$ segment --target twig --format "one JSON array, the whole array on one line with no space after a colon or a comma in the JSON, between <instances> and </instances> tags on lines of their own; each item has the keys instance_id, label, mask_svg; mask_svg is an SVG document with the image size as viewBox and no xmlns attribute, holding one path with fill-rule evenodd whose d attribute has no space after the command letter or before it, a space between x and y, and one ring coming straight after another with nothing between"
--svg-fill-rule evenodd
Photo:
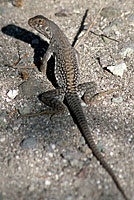
<instances>
[{"instance_id":1,"label":"twig","mask_svg":"<svg viewBox=\"0 0 134 200\"><path fill-rule=\"evenodd\" d=\"M31 69L36 68L35 64L33 64L29 66L17 65L18 66L13 66L14 68L27 69Z\"/></svg>"},{"instance_id":2,"label":"twig","mask_svg":"<svg viewBox=\"0 0 134 200\"><path fill-rule=\"evenodd\" d=\"M13 65L13 67L17 65L20 61L28 56L28 53L27 53L22 57L20 58L16 61L15 62Z\"/></svg>"},{"instance_id":3,"label":"twig","mask_svg":"<svg viewBox=\"0 0 134 200\"><path fill-rule=\"evenodd\" d=\"M98 17L102 9L102 7L101 7L93 22L92 21L92 25L91 23L89 27L83 36L78 42L75 46L76 50L78 47L79 45L80 47L80 45L83 41L91 29L95 24Z\"/></svg>"}]
</instances>

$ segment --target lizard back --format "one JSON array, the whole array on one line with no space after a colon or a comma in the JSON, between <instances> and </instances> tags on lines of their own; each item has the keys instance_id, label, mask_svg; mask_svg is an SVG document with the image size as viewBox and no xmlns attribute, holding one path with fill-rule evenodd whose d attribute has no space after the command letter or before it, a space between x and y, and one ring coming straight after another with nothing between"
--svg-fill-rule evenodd
<instances>
[{"instance_id":1,"label":"lizard back","mask_svg":"<svg viewBox=\"0 0 134 200\"><path fill-rule=\"evenodd\" d=\"M58 29L55 33L54 36L56 36L56 37L52 37L51 42L53 47L53 51L55 58L56 63L55 64L55 75L58 85L63 89L65 93L72 92L77 92L77 88L79 81L79 74L77 58L75 49L71 46L66 37L61 30ZM57 36L59 38L57 43ZM57 30L57 27L56 28Z\"/></svg>"}]
</instances>

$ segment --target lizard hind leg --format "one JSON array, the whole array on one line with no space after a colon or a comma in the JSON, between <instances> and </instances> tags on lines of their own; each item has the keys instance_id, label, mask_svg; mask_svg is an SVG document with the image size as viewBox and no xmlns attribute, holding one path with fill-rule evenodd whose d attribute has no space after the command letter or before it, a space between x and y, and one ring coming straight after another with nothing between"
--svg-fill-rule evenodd
<instances>
[{"instance_id":1,"label":"lizard hind leg","mask_svg":"<svg viewBox=\"0 0 134 200\"><path fill-rule=\"evenodd\" d=\"M50 107L51 108L48 108L41 112L37 113L33 113L22 115L20 116L23 117L32 117L44 115L53 115L65 112L66 111L66 107L63 103L64 97L64 93L62 89L54 89L56 90L51 90L44 93L40 95L40 100L44 103Z\"/></svg>"},{"instance_id":2,"label":"lizard hind leg","mask_svg":"<svg viewBox=\"0 0 134 200\"><path fill-rule=\"evenodd\" d=\"M66 107L63 103L64 98L64 94L63 90L59 88L60 89L51 90L44 93L40 96L40 100L44 103L50 107L51 108L47 111L50 112L50 114L55 114L62 113L66 111Z\"/></svg>"},{"instance_id":3,"label":"lizard hind leg","mask_svg":"<svg viewBox=\"0 0 134 200\"><path fill-rule=\"evenodd\" d=\"M98 103L100 103L104 100L105 96L111 94L111 93L119 91L119 88L112 89L104 91L97 93L96 92L97 86L95 82L88 82L78 85L78 93L79 95L85 103L90 105Z\"/></svg>"},{"instance_id":4,"label":"lizard hind leg","mask_svg":"<svg viewBox=\"0 0 134 200\"><path fill-rule=\"evenodd\" d=\"M92 98L96 93L97 88L97 84L94 82L86 82L78 85L78 94L80 98L82 98L83 101L87 104L88 104L88 101L87 100Z\"/></svg>"}]
</instances>

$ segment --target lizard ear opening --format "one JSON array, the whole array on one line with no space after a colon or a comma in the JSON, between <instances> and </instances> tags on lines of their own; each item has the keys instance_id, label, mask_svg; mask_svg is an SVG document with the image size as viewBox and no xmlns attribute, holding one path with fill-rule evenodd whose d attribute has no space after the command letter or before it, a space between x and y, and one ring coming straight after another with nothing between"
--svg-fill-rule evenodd
<instances>
[{"instance_id":1,"label":"lizard ear opening","mask_svg":"<svg viewBox=\"0 0 134 200\"><path fill-rule=\"evenodd\" d=\"M52 35L50 30L48 26L45 27L45 32L48 38L49 38L50 40Z\"/></svg>"}]
</instances>

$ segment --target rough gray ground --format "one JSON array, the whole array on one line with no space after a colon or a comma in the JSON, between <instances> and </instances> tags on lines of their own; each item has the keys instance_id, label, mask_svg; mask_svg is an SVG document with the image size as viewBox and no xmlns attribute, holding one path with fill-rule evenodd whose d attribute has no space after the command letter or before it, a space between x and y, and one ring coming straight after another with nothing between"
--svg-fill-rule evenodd
<instances>
[{"instance_id":1,"label":"rough gray ground","mask_svg":"<svg viewBox=\"0 0 134 200\"><path fill-rule=\"evenodd\" d=\"M30 17L41 14L53 20L66 34L70 42L72 42L79 28L86 9L90 9L89 10L86 20L87 25L91 23L97 14L100 6L97 1L79 0L80 1L66 0L38 0L26 1L22 7L18 8L14 6L8 1L0 0L0 26L2 31L0 33L0 134L0 200L16 200L20 199L25 200L97 200L119 200L123 199L110 177L93 156L73 121L69 113L53 116L42 116L31 118L19 118L19 114L15 113L16 108L22 113L31 112L37 112L46 108L41 102L38 97L39 94L53 88L47 77L43 77L37 68L33 69L21 69L12 67L13 63L20 57L28 53L27 58L23 59L18 65L30 66L34 63L38 63L38 58L45 52L46 47L40 37L44 38L28 26L27 22ZM97 22L91 30L98 35L104 34L119 41L119 42L98 36L90 32L78 50L80 54L80 66L81 82L94 81L98 84L98 91L102 91L115 88L121 88L121 90L105 97L102 103L95 105L83 107L92 133L95 141L105 157L106 161L110 164L129 198L134 200L134 88L134 24L133 1L102 0L101 4L104 8L110 6L117 9L112 14L103 10L102 15L98 16ZM127 69L121 78L105 70L106 66L119 64L120 63L126 63ZM11 100L7 95L8 91L18 89L18 96ZM64 8L67 16L60 17L54 15ZM29 77L28 81L21 78L21 72L27 72ZM117 100L122 100L116 103L111 100L113 97ZM81 37L85 31L82 30Z\"/></svg>"}]
</instances>

